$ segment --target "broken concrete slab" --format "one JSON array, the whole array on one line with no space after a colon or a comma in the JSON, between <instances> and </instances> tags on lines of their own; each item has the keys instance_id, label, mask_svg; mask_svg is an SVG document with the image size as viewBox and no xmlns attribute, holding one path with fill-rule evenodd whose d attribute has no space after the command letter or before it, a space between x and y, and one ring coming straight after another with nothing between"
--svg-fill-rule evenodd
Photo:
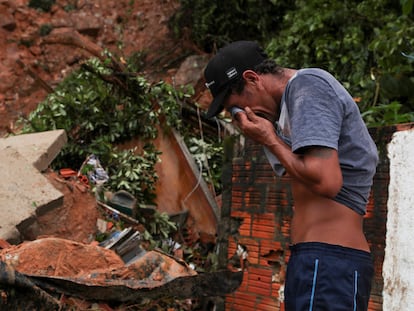
<instances>
[{"instance_id":1,"label":"broken concrete slab","mask_svg":"<svg viewBox=\"0 0 414 311\"><path fill-rule=\"evenodd\" d=\"M31 225L35 222L36 215L44 213L63 204L63 195L50 184L49 182L34 166L15 150L11 148L7 148L0 151L0 162L0 169L2 177L2 182L0 185L0 208L2 216L0 220L0 237L10 243L18 243L21 239L20 235Z\"/></svg>"},{"instance_id":2,"label":"broken concrete slab","mask_svg":"<svg viewBox=\"0 0 414 311\"><path fill-rule=\"evenodd\" d=\"M0 149L12 148L19 152L24 158L31 163L41 172L48 168L53 160L67 142L67 136L65 130L54 130L13 136L0 139Z\"/></svg>"},{"instance_id":3,"label":"broken concrete slab","mask_svg":"<svg viewBox=\"0 0 414 311\"><path fill-rule=\"evenodd\" d=\"M66 133L60 130L16 136L0 139L0 169L2 180L0 184L0 211L2 216L0 219L0 238L5 240L13 244L17 244L24 238L30 238L29 232L30 226L36 223L36 216L42 215L55 208L60 207L63 203L63 194L54 187L40 171L46 169L60 150L66 141Z\"/></svg>"}]
</instances>

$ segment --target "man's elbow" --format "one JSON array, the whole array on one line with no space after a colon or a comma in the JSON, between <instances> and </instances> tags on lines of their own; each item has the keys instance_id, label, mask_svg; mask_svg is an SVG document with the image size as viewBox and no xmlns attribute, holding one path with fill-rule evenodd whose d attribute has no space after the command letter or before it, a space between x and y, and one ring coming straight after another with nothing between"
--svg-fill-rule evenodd
<instances>
[{"instance_id":1,"label":"man's elbow","mask_svg":"<svg viewBox=\"0 0 414 311\"><path fill-rule=\"evenodd\" d=\"M338 178L334 180L325 181L319 185L317 191L320 195L331 199L335 198L340 191L343 183L342 178Z\"/></svg>"},{"instance_id":2,"label":"man's elbow","mask_svg":"<svg viewBox=\"0 0 414 311\"><path fill-rule=\"evenodd\" d=\"M342 187L342 183L338 184L329 188L328 190L327 188L327 193L326 193L328 197L333 199L334 198L337 196L340 191Z\"/></svg>"}]
</instances>

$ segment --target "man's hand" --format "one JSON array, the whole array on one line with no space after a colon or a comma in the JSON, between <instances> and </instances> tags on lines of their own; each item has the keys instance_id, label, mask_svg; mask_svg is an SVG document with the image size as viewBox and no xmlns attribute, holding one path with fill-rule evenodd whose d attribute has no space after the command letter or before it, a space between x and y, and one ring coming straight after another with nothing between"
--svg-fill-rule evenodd
<instances>
[{"instance_id":1,"label":"man's hand","mask_svg":"<svg viewBox=\"0 0 414 311\"><path fill-rule=\"evenodd\" d=\"M238 126L245 136L250 138L260 144L266 146L276 143L275 139L277 138L273 124L268 120L257 115L247 106L243 112L241 111L234 115L234 120L237 126Z\"/></svg>"}]
</instances>

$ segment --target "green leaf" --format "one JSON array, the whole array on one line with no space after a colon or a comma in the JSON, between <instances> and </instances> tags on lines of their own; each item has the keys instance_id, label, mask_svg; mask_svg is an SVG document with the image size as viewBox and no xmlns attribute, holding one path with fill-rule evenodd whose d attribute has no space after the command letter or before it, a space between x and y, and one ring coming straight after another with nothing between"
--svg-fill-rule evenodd
<instances>
[{"instance_id":1,"label":"green leaf","mask_svg":"<svg viewBox=\"0 0 414 311\"><path fill-rule=\"evenodd\" d=\"M409 15L413 10L413 8L414 0L400 0L400 2L402 7L402 11L404 15Z\"/></svg>"}]
</instances>

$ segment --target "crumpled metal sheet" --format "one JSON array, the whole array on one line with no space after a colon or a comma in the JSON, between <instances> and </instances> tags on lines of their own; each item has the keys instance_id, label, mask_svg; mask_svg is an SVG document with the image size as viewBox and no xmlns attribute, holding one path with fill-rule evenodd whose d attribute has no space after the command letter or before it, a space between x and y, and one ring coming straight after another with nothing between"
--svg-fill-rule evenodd
<instances>
[{"instance_id":1,"label":"crumpled metal sheet","mask_svg":"<svg viewBox=\"0 0 414 311\"><path fill-rule=\"evenodd\" d=\"M32 281L40 287L46 290L51 290L89 300L97 300L125 302L131 302L138 301L142 298L153 299L172 297L179 299L202 297L223 296L236 290L241 284L243 277L243 271L233 272L229 270L212 272L195 275L179 277L155 287L149 287L141 280L106 280L106 284L99 285L87 282L83 280L58 277L51 277L31 276Z\"/></svg>"},{"instance_id":2,"label":"crumpled metal sheet","mask_svg":"<svg viewBox=\"0 0 414 311\"><path fill-rule=\"evenodd\" d=\"M109 267L105 265L107 259L94 261L98 255L107 257L111 254L107 250L103 253L101 247L94 245L87 245L66 240L53 238L49 238L42 241L37 240L9 250L2 250L1 254L0 276L4 275L4 280L0 282L13 283L10 277L14 268L18 274L27 278L26 286L36 286L46 291L55 292L77 297L87 300L130 302L136 301L142 298L154 299L163 297L188 298L207 296L221 296L232 292L240 286L243 276L243 272L222 271L198 274L183 261L157 250L146 252L135 261L127 265L116 264ZM83 261L75 261L76 255L75 251L85 253L79 256ZM48 247L53 247L53 252L48 252L47 256L43 256ZM34 258L41 258L44 262L31 262ZM89 262L89 266L84 261L89 257L94 259ZM102 263L98 268L93 265L98 262ZM75 264L82 265L81 270ZM69 273L71 266L73 273ZM65 270L65 274L60 273Z\"/></svg>"},{"instance_id":3,"label":"crumpled metal sheet","mask_svg":"<svg viewBox=\"0 0 414 311\"><path fill-rule=\"evenodd\" d=\"M42 306L43 306L45 310L63 310L60 302L50 295L45 291L38 287L31 279L20 273L14 270L14 268L0 260L0 285L13 286L11 287L21 288L25 289L25 296L27 300L32 295L38 300L42 302ZM27 290L31 291L29 294ZM1 303L0 308L1 310Z\"/></svg>"}]
</instances>

